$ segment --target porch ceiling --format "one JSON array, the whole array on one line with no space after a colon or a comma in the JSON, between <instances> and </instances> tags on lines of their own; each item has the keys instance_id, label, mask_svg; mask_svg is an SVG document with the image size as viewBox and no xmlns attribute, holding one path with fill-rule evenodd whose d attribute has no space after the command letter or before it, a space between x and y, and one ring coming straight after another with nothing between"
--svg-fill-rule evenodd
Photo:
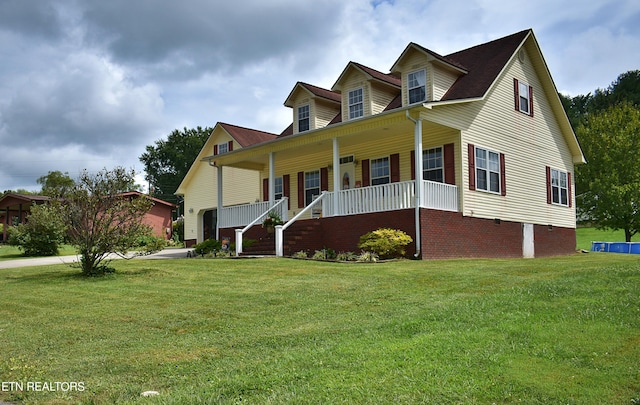
<instances>
[{"instance_id":1,"label":"porch ceiling","mask_svg":"<svg viewBox=\"0 0 640 405\"><path fill-rule=\"evenodd\" d=\"M412 142L414 134L414 123L407 119L403 110L402 114L396 114L381 120L366 119L324 128L306 133L287 136L276 140L237 150L225 155L212 156L204 159L219 165L254 170L264 170L268 165L270 152L277 152L277 159L284 159L293 158L312 153L316 153L320 150L325 150L330 154L333 147L333 138L339 138L340 149L355 146L363 142L363 136L369 142L381 141L392 137L406 137L408 141ZM439 124L425 120L423 120L423 137L428 135L429 131L435 131L445 127Z\"/></svg>"}]
</instances>

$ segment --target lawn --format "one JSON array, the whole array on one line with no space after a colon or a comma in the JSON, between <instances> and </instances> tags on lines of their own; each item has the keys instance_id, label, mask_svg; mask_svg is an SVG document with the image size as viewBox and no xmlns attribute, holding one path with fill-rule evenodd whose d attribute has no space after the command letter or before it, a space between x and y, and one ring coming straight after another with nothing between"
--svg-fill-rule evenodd
<instances>
[{"instance_id":1,"label":"lawn","mask_svg":"<svg viewBox=\"0 0 640 405\"><path fill-rule=\"evenodd\" d=\"M7 260L12 260L26 258L28 258L24 255L22 250L16 246L11 246L7 244L0 244L0 261ZM72 255L76 255L76 251L72 246L68 245L62 245L59 250L58 256Z\"/></svg>"},{"instance_id":2,"label":"lawn","mask_svg":"<svg viewBox=\"0 0 640 405\"><path fill-rule=\"evenodd\" d=\"M598 230L594 228L576 228L577 249L591 250L591 242L625 242L624 230ZM640 242L640 233L632 237L631 242Z\"/></svg>"},{"instance_id":3,"label":"lawn","mask_svg":"<svg viewBox=\"0 0 640 405\"><path fill-rule=\"evenodd\" d=\"M548 259L411 261L370 264L342 264L284 259L199 259L115 261L116 275L92 279L80 278L78 269L60 266L0 270L0 379L4 383L0 400L39 404L88 403L231 404L334 403L587 404L640 404L640 260L639 256L591 253ZM161 393L153 398L140 397L148 389ZM57 391L45 390L33 382L46 382Z\"/></svg>"}]
</instances>

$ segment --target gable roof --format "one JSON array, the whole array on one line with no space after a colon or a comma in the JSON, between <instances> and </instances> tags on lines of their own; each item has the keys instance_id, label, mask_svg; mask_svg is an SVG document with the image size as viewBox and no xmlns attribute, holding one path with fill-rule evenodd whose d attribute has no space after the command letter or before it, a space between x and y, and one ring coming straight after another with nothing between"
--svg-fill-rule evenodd
<instances>
[{"instance_id":1,"label":"gable roof","mask_svg":"<svg viewBox=\"0 0 640 405\"><path fill-rule=\"evenodd\" d=\"M238 126L225 123L218 123L218 125L224 129L240 146L245 147L255 144L265 142L277 138L278 135L271 133Z\"/></svg>"},{"instance_id":2,"label":"gable roof","mask_svg":"<svg viewBox=\"0 0 640 405\"><path fill-rule=\"evenodd\" d=\"M147 194L142 193L138 191L129 191L127 192L121 193L120 195L124 197L139 197L143 196L151 200L155 203L161 204L166 206L172 209L179 207L175 204L171 203L164 200L153 197Z\"/></svg>"},{"instance_id":3,"label":"gable roof","mask_svg":"<svg viewBox=\"0 0 640 405\"><path fill-rule=\"evenodd\" d=\"M340 75L332 87L333 92L339 91L340 85L339 84L346 75L349 70L354 69L359 70L370 78L381 83L395 87L399 89L401 86L401 79L397 75L390 73L383 73L377 70L368 67L356 62L349 62Z\"/></svg>"},{"instance_id":4,"label":"gable roof","mask_svg":"<svg viewBox=\"0 0 640 405\"><path fill-rule=\"evenodd\" d=\"M341 96L339 93L306 83L298 81L289 94L285 101L284 105L288 107L293 107L292 98L296 91L301 90L309 92L313 96L321 98L336 103L341 103Z\"/></svg>"},{"instance_id":5,"label":"gable roof","mask_svg":"<svg viewBox=\"0 0 640 405\"><path fill-rule=\"evenodd\" d=\"M493 41L447 55L446 59L465 67L468 73L461 76L456 81L442 97L440 101L447 101L470 98L479 98L483 97L500 74L516 51L531 33L529 29Z\"/></svg>"},{"instance_id":6,"label":"gable roof","mask_svg":"<svg viewBox=\"0 0 640 405\"><path fill-rule=\"evenodd\" d=\"M0 199L0 209L6 208L10 206L26 204L38 203L42 203L50 200L51 198L47 196L39 195L31 195L15 193L5 193Z\"/></svg>"}]
</instances>

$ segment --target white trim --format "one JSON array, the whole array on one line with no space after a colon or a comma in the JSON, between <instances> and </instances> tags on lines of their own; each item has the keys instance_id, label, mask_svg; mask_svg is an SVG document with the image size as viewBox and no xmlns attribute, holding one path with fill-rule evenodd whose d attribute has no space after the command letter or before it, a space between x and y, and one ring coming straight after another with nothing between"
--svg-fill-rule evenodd
<instances>
[{"instance_id":1,"label":"white trim","mask_svg":"<svg viewBox=\"0 0 640 405\"><path fill-rule=\"evenodd\" d=\"M495 150L484 147L478 145L474 145L474 162L475 170L474 174L475 176L475 187L476 191L485 192L487 193L500 195L502 190L501 189L501 176L500 157L500 153ZM479 167L478 162L478 157L476 153L477 149L484 150L486 154L487 167L479 169L487 171L486 183L487 189L480 188L478 178L478 171ZM497 171L489 169L489 153L493 153L497 155L497 159L498 167ZM490 186L491 182L490 175L492 173L497 173L498 177L498 191L492 191Z\"/></svg>"}]
</instances>

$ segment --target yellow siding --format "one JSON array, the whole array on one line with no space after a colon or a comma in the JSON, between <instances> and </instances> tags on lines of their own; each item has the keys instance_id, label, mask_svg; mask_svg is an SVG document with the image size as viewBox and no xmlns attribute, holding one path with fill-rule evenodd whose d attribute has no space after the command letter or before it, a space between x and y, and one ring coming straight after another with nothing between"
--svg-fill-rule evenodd
<instances>
[{"instance_id":1,"label":"yellow siding","mask_svg":"<svg viewBox=\"0 0 640 405\"><path fill-rule=\"evenodd\" d=\"M451 71L440 68L435 66L432 70L433 84L433 100L437 101L441 99L442 97L454 83L459 75Z\"/></svg>"},{"instance_id":2,"label":"yellow siding","mask_svg":"<svg viewBox=\"0 0 640 405\"><path fill-rule=\"evenodd\" d=\"M363 88L364 117L371 116L372 107L371 102L371 91L370 84L365 74L352 68L350 75L344 78L341 86L343 90L342 93L342 121L344 122L349 120L349 113L348 109L349 105L349 91L355 90L359 88Z\"/></svg>"},{"instance_id":3,"label":"yellow siding","mask_svg":"<svg viewBox=\"0 0 640 405\"><path fill-rule=\"evenodd\" d=\"M184 200L185 239L195 239L200 243L203 239L202 216L205 211L217 208L217 169L206 162L201 162L202 158L213 155L214 145L227 142L232 139L226 132L217 126L215 131L205 144L189 173L181 185L180 190L184 195ZM233 168L223 168L223 206L254 202L259 196L259 172ZM234 149L241 147L234 142Z\"/></svg>"},{"instance_id":4,"label":"yellow siding","mask_svg":"<svg viewBox=\"0 0 640 405\"><path fill-rule=\"evenodd\" d=\"M355 169L355 177L354 182L362 182L362 161L387 157L398 152L400 156L400 181L406 181L411 180L411 153L413 149L413 132L391 134L386 139L360 143L356 146L339 146L341 156L353 155L357 163ZM290 174L290 217L301 211L298 207L298 172L305 172L318 170L332 166L333 153L331 147L325 147L324 149L304 154L294 159L278 159L277 153L275 159L275 174L277 178L286 174ZM443 127L442 129L423 133L423 148L427 149L451 143L455 143L456 185L461 181L461 174L459 169L460 157L459 132ZM328 185L329 191L334 191L333 170L328 170ZM268 178L269 172L265 169L261 174L261 178ZM262 181L259 182L262 188ZM366 135L362 135L363 140Z\"/></svg>"},{"instance_id":5,"label":"yellow siding","mask_svg":"<svg viewBox=\"0 0 640 405\"><path fill-rule=\"evenodd\" d=\"M336 105L332 105L328 103L324 103L319 101L320 100L315 100L314 102L316 114L315 121L315 128L322 128L327 126L335 116L339 113L339 109Z\"/></svg>"},{"instance_id":6,"label":"yellow siding","mask_svg":"<svg viewBox=\"0 0 640 405\"><path fill-rule=\"evenodd\" d=\"M572 195L572 208L546 204L546 165L571 173L573 182L575 177L571 155L550 106L542 90L542 85L527 57L524 64L515 59L483 102L436 107L437 120L462 130L462 160L465 171L462 184L463 202L462 209L464 215L486 218L499 218L505 220L569 227L575 227L575 202ZM468 143L505 154L506 182L507 196L468 190L468 164L467 147ZM534 118L515 111L513 81L514 77L534 87ZM572 183L572 193L576 188Z\"/></svg>"},{"instance_id":7,"label":"yellow siding","mask_svg":"<svg viewBox=\"0 0 640 405\"><path fill-rule=\"evenodd\" d=\"M403 106L409 105L408 98L408 90L407 86L408 80L408 74L421 69L426 69L426 96L427 100L433 100L433 75L432 71L433 69L428 57L424 54L420 52L414 51L415 52L410 52L398 66L401 72L402 84L402 102Z\"/></svg>"},{"instance_id":8,"label":"yellow siding","mask_svg":"<svg viewBox=\"0 0 640 405\"><path fill-rule=\"evenodd\" d=\"M372 85L371 97L372 113L377 114L382 112L396 96L398 92L397 90L392 90L387 87Z\"/></svg>"}]
</instances>

